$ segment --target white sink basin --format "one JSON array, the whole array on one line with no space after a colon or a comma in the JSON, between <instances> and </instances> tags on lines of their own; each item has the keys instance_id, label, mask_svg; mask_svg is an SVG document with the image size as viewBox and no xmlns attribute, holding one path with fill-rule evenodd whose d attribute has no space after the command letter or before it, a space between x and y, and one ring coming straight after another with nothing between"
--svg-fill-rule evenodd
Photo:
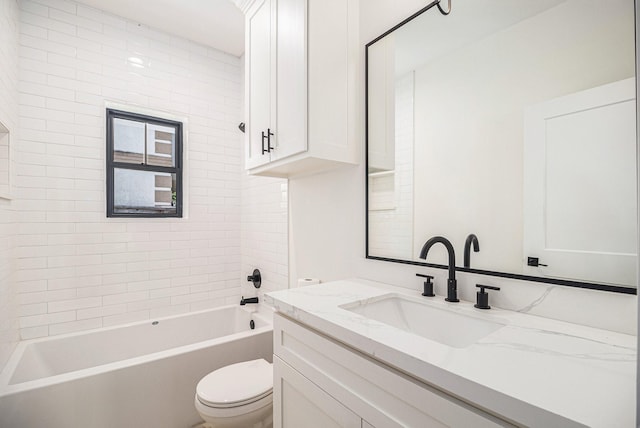
<instances>
[{"instance_id":1,"label":"white sink basin","mask_svg":"<svg viewBox=\"0 0 640 428\"><path fill-rule=\"evenodd\" d=\"M344 309L361 315L365 317L452 347L463 348L474 343L501 328L505 325L494 322L435 307L399 294L394 293L372 300L359 301L339 306Z\"/></svg>"}]
</instances>

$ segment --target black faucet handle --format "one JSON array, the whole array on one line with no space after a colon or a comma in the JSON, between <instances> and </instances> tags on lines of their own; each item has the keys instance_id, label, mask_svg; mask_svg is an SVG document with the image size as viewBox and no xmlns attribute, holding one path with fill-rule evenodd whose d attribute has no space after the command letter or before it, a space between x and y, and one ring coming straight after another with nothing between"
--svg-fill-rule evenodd
<instances>
[{"instance_id":1,"label":"black faucet handle","mask_svg":"<svg viewBox=\"0 0 640 428\"><path fill-rule=\"evenodd\" d=\"M489 309L491 308L488 303L488 298L489 294L485 291L486 289L498 291L501 289L499 287L491 286L486 285L476 284L476 287L481 289L477 293L477 303L473 306L479 309Z\"/></svg>"},{"instance_id":2,"label":"black faucet handle","mask_svg":"<svg viewBox=\"0 0 640 428\"><path fill-rule=\"evenodd\" d=\"M416 273L416 276L426 278L426 280L423 284L423 291L422 296L430 297L434 297L435 295L433 289L434 284L433 284L432 280L434 279L434 276Z\"/></svg>"},{"instance_id":3,"label":"black faucet handle","mask_svg":"<svg viewBox=\"0 0 640 428\"><path fill-rule=\"evenodd\" d=\"M486 285L476 284L476 288L480 288L481 290L481 292L485 292L484 290L486 289L498 291L501 289L499 287L491 286Z\"/></svg>"}]
</instances>

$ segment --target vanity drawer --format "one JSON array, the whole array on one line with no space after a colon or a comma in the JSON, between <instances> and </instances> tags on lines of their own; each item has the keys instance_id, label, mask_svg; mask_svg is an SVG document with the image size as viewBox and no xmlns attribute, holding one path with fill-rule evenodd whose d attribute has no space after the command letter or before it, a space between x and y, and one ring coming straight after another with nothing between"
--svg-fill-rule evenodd
<instances>
[{"instance_id":1,"label":"vanity drawer","mask_svg":"<svg viewBox=\"0 0 640 428\"><path fill-rule=\"evenodd\" d=\"M443 427L447 426L462 427L508 427L514 425L474 407L429 385L423 383L333 340L314 330L309 329L295 321L277 313L274 317L274 353L312 382L352 411L375 427Z\"/></svg>"}]
</instances>

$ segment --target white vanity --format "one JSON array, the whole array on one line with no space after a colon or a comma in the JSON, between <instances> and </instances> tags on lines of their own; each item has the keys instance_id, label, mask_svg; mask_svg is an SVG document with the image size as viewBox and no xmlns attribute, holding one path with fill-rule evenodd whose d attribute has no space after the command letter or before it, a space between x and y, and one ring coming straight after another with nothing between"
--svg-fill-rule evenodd
<instances>
[{"instance_id":1,"label":"white vanity","mask_svg":"<svg viewBox=\"0 0 640 428\"><path fill-rule=\"evenodd\" d=\"M274 322L274 427L416 427L553 426L635 427L636 337L500 309L478 310L470 302L448 303L441 296L426 298L411 290L370 281L356 279L269 293L265 298L277 310Z\"/></svg>"}]
</instances>

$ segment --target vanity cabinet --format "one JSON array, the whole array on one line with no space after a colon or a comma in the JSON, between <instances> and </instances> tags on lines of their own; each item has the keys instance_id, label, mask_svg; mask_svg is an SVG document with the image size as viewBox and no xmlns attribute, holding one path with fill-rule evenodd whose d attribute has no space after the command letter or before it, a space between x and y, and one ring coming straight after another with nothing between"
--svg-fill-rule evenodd
<instances>
[{"instance_id":1,"label":"vanity cabinet","mask_svg":"<svg viewBox=\"0 0 640 428\"><path fill-rule=\"evenodd\" d=\"M274 316L274 428L311 427L368 427L511 427L510 423L464 402L414 378L410 377L391 367L381 363L324 335L280 314Z\"/></svg>"},{"instance_id":2,"label":"vanity cabinet","mask_svg":"<svg viewBox=\"0 0 640 428\"><path fill-rule=\"evenodd\" d=\"M356 131L356 86L358 51L358 0L265 0L243 1L237 3L245 13L246 30L245 41L245 168L251 174L286 177L329 169L341 164L356 164L358 159Z\"/></svg>"},{"instance_id":3,"label":"vanity cabinet","mask_svg":"<svg viewBox=\"0 0 640 428\"><path fill-rule=\"evenodd\" d=\"M274 392L279 398L278 412L273 419L277 421L275 426L294 428L301 427L316 428L359 428L363 427L361 418L340 403L282 360L276 356L274 360Z\"/></svg>"}]
</instances>

